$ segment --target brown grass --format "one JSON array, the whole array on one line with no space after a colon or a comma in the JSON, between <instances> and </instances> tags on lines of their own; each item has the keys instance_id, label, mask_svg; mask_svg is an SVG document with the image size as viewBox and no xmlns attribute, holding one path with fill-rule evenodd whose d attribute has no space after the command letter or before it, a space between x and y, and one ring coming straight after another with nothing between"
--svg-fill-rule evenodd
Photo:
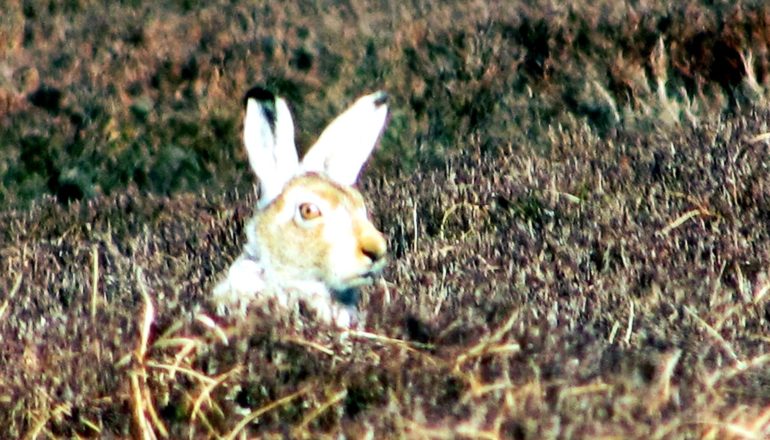
<instances>
[{"instance_id":1,"label":"brown grass","mask_svg":"<svg viewBox=\"0 0 770 440\"><path fill-rule=\"evenodd\" d=\"M767 94L767 7L746 2L735 5L593 2L572 5L459 3L246 5L236 2L154 4L10 2L0 19L0 178L0 341L0 438L515 438L645 438L758 439L770 437L770 191ZM241 249L243 225L256 201L238 137L241 92L255 82L266 83L290 98L305 146L326 120L364 90L385 87L394 96L390 127L360 186L389 242L391 261L382 279L362 294L365 328L348 332L322 326L309 315L254 307L243 320L216 318L209 303L211 288Z\"/></svg>"}]
</instances>

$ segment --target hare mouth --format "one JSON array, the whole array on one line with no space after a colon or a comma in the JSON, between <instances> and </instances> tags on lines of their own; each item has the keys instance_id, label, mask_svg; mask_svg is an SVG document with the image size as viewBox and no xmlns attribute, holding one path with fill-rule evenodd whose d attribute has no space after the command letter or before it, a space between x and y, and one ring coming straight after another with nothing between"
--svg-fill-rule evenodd
<instances>
[{"instance_id":1,"label":"hare mouth","mask_svg":"<svg viewBox=\"0 0 770 440\"><path fill-rule=\"evenodd\" d=\"M366 271L358 274L353 275L343 280L343 283L346 289L369 285L373 284L374 278L380 274L382 268L376 267L378 268L373 267Z\"/></svg>"},{"instance_id":2,"label":"hare mouth","mask_svg":"<svg viewBox=\"0 0 770 440\"><path fill-rule=\"evenodd\" d=\"M373 263L369 270L368 269L367 274L372 277L381 273L385 266L387 262L387 258L383 257Z\"/></svg>"},{"instance_id":3,"label":"hare mouth","mask_svg":"<svg viewBox=\"0 0 770 440\"><path fill-rule=\"evenodd\" d=\"M371 271L353 276L349 278L344 281L346 288L353 288L372 284L376 273Z\"/></svg>"},{"instance_id":4,"label":"hare mouth","mask_svg":"<svg viewBox=\"0 0 770 440\"><path fill-rule=\"evenodd\" d=\"M373 284L375 278L380 275L385 265L384 258L371 265L360 272L351 274L350 275L339 280L337 288L340 290L344 290Z\"/></svg>"}]
</instances>

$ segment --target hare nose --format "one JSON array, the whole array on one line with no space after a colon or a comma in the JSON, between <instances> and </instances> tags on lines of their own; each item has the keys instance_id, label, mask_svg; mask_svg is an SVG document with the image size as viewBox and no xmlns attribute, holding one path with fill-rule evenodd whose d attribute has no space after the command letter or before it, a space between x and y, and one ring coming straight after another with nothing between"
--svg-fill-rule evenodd
<instances>
[{"instance_id":1,"label":"hare nose","mask_svg":"<svg viewBox=\"0 0 770 440\"><path fill-rule=\"evenodd\" d=\"M384 251L379 248L362 248L362 253L373 262L377 261L384 256Z\"/></svg>"},{"instance_id":2,"label":"hare nose","mask_svg":"<svg viewBox=\"0 0 770 440\"><path fill-rule=\"evenodd\" d=\"M380 260L385 256L387 248L385 239L380 232L372 228L372 231L361 239L360 246L361 247L360 252L366 257L373 263L374 263Z\"/></svg>"}]
</instances>

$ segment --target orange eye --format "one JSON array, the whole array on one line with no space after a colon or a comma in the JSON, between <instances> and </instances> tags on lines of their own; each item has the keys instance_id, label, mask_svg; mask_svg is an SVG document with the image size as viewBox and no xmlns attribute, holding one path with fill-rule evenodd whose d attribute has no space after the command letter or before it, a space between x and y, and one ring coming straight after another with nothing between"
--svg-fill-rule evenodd
<instances>
[{"instance_id":1,"label":"orange eye","mask_svg":"<svg viewBox=\"0 0 770 440\"><path fill-rule=\"evenodd\" d=\"M317 218L321 216L321 212L317 205L310 203L301 203L298 208L300 215L303 220L311 220Z\"/></svg>"}]
</instances>

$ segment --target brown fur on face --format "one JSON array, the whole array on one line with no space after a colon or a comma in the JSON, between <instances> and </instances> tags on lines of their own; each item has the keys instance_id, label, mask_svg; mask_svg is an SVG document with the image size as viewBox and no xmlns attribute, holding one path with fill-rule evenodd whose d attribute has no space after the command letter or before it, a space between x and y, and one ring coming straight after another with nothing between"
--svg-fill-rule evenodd
<instances>
[{"instance_id":1,"label":"brown fur on face","mask_svg":"<svg viewBox=\"0 0 770 440\"><path fill-rule=\"evenodd\" d=\"M334 289L343 289L357 285L382 266L386 250L385 239L369 220L362 196L357 190L336 183L317 174L311 173L292 178L278 197L256 215L253 223L259 254L267 260L279 279L298 281L320 282ZM311 203L317 206L322 214L318 218L304 220L298 210L302 203Z\"/></svg>"}]
</instances>

